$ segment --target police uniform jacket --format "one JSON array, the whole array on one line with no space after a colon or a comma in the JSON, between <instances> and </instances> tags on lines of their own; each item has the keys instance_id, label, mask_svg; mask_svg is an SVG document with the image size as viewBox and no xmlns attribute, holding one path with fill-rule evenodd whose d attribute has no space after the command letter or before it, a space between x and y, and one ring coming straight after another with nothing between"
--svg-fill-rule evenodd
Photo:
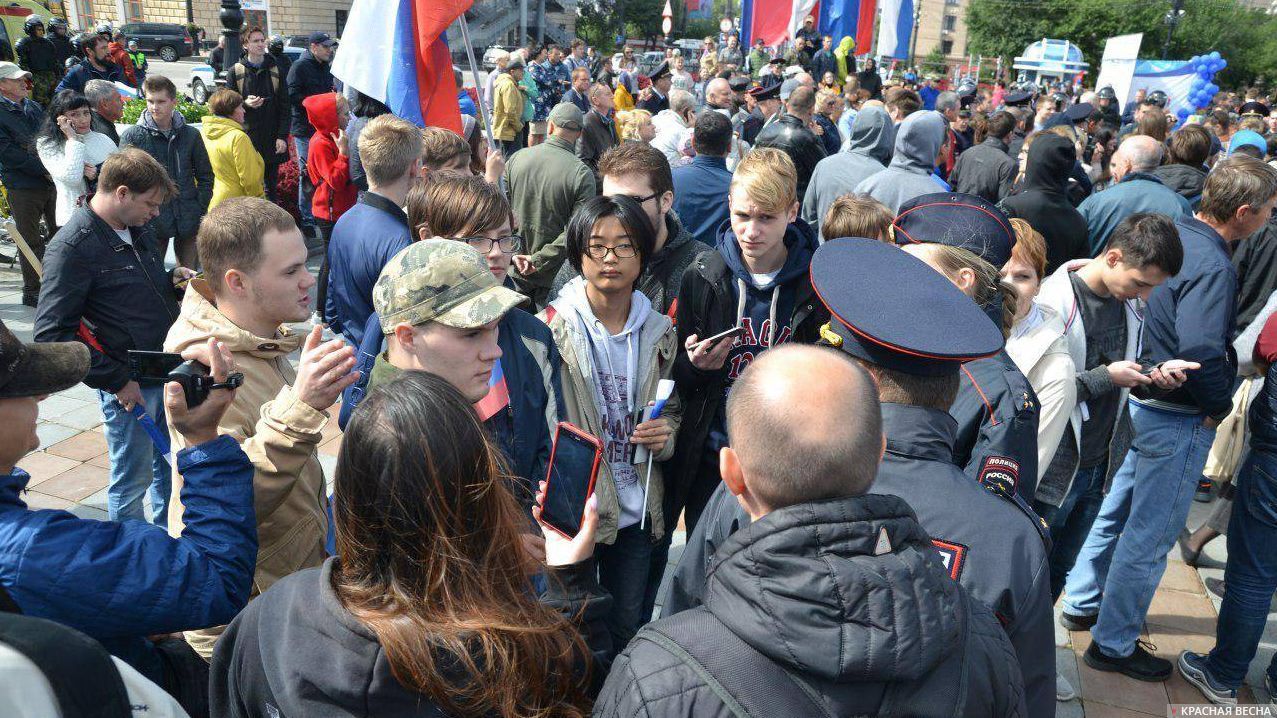
<instances>
[{"instance_id":1,"label":"police uniform jacket","mask_svg":"<svg viewBox=\"0 0 1277 718\"><path fill-rule=\"evenodd\" d=\"M963 364L959 394L949 412L958 423L953 461L970 476L991 489L1001 488L990 484L997 482L1009 484L1008 488L1027 502L1033 499L1038 475L1037 447L1039 402L1028 380L1003 350L994 356Z\"/></svg>"}]
</instances>

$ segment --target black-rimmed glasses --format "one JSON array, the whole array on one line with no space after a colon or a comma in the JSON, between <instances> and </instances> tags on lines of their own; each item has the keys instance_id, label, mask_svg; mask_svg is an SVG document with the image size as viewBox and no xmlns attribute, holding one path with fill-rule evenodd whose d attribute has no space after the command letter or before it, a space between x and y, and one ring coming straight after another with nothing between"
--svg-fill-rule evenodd
<instances>
[{"instance_id":1,"label":"black-rimmed glasses","mask_svg":"<svg viewBox=\"0 0 1277 718\"><path fill-rule=\"evenodd\" d=\"M466 237L458 238L481 253L486 254L490 252L494 244L498 246L504 254L512 254L516 252L522 247L523 239L520 235L513 234L495 239L484 237Z\"/></svg>"}]
</instances>

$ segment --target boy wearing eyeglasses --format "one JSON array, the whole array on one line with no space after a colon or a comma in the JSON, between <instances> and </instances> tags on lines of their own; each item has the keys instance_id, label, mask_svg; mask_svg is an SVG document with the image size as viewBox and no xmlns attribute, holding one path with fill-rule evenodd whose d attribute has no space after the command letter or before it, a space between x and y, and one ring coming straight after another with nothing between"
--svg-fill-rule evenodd
<instances>
[{"instance_id":1,"label":"boy wearing eyeglasses","mask_svg":"<svg viewBox=\"0 0 1277 718\"><path fill-rule=\"evenodd\" d=\"M626 645L652 611L644 612L653 546L672 527L665 525L663 507L665 485L659 463L671 457L681 412L677 400L670 400L659 418L644 421L644 410L656 397L659 380L671 378L678 344L671 320L657 311L647 296L637 289L642 273L654 256L655 233L646 212L636 199L622 194L593 198L580 206L569 221L566 233L566 259L579 274L540 315L550 328L562 358L564 407L567 420L602 440L605 451L595 490L599 514L596 551L600 582L613 596L613 604L606 621L615 646Z\"/></svg>"},{"instance_id":2,"label":"boy wearing eyeglasses","mask_svg":"<svg viewBox=\"0 0 1277 718\"><path fill-rule=\"evenodd\" d=\"M372 312L372 291L377 278L388 261L411 243L408 221L404 209L408 193L414 182L422 173L423 138L421 129L392 115L383 115L368 122L359 134L358 155L369 185L356 204L336 221L328 249L328 283L324 305L318 308L329 325L355 347L361 344L365 325Z\"/></svg>"}]
</instances>

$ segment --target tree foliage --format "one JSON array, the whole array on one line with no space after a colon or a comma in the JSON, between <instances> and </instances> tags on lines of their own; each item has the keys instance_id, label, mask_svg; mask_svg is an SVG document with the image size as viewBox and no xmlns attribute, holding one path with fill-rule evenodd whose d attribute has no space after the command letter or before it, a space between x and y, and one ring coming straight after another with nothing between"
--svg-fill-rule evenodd
<instances>
[{"instance_id":1,"label":"tree foliage","mask_svg":"<svg viewBox=\"0 0 1277 718\"><path fill-rule=\"evenodd\" d=\"M1105 42L1110 36L1144 32L1141 57L1160 59L1167 26L1164 20L1171 7L1168 0L971 0L966 16L969 52L990 57L1002 56L1007 65L1030 44L1045 37L1069 40L1078 45L1092 68L1092 78L1098 71ZM1248 84L1277 65L1277 18L1230 0L1184 0L1183 14L1171 42L1169 59L1185 59L1217 49L1230 63L1219 80L1224 85Z\"/></svg>"}]
</instances>

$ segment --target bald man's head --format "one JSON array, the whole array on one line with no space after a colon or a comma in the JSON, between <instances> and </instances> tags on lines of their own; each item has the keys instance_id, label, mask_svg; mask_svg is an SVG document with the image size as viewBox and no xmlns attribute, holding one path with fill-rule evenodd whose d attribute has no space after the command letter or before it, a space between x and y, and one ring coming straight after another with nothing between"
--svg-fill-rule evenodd
<instances>
[{"instance_id":1,"label":"bald man's head","mask_svg":"<svg viewBox=\"0 0 1277 718\"><path fill-rule=\"evenodd\" d=\"M859 366L838 351L820 347L788 345L764 352L736 379L727 402L727 427L731 450L737 455L748 492L768 510L824 499L858 496L867 492L872 484L883 449L880 406L874 380Z\"/></svg>"},{"instance_id":2,"label":"bald man's head","mask_svg":"<svg viewBox=\"0 0 1277 718\"><path fill-rule=\"evenodd\" d=\"M731 89L729 81L723 78L713 78L706 86L705 91L706 103L712 107L720 109L729 109L735 94Z\"/></svg>"},{"instance_id":3,"label":"bald man's head","mask_svg":"<svg viewBox=\"0 0 1277 718\"><path fill-rule=\"evenodd\" d=\"M1132 135L1123 140L1113 158L1113 162L1119 163L1123 170L1120 175L1114 173L1118 179L1128 173L1133 172L1153 172L1161 163L1164 151L1164 145L1152 137L1145 135Z\"/></svg>"}]
</instances>

